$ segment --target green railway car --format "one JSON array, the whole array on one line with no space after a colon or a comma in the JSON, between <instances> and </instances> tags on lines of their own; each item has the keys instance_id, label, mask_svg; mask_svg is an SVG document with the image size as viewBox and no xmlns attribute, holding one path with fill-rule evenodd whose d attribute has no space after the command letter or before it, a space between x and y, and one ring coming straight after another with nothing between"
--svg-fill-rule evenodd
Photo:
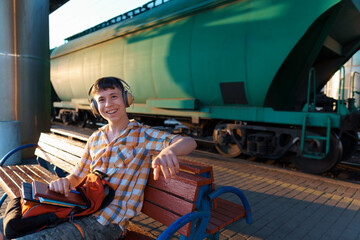
<instances>
[{"instance_id":1,"label":"green railway car","mask_svg":"<svg viewBox=\"0 0 360 240\"><path fill-rule=\"evenodd\" d=\"M288 154L300 170L317 173L327 171L339 161L349 157L357 145L358 112L349 110L343 98L336 102L332 108L319 110L315 97L330 78L360 47L360 0L305 0L301 1L285 0L156 0L70 38L67 43L53 50L51 54L51 82L61 102L53 102L57 113L66 123L86 115L85 111L89 110L87 93L90 86L97 78L105 76L117 76L128 82L135 97L135 104L127 111L133 116L145 119L174 117L186 125L191 133L200 137L213 136L216 147L223 155L234 157L241 153L276 159Z\"/></svg>"}]
</instances>

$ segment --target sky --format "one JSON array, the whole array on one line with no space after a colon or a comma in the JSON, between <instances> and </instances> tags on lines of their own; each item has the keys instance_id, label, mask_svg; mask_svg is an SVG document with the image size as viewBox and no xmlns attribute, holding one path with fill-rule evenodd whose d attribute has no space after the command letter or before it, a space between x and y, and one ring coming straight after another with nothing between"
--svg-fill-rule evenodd
<instances>
[{"instance_id":1,"label":"sky","mask_svg":"<svg viewBox=\"0 0 360 240\"><path fill-rule=\"evenodd\" d=\"M49 25L50 49L63 44L64 43L64 39L112 18L142 5L150 1L151 0L71 0L49 15Z\"/></svg>"}]
</instances>

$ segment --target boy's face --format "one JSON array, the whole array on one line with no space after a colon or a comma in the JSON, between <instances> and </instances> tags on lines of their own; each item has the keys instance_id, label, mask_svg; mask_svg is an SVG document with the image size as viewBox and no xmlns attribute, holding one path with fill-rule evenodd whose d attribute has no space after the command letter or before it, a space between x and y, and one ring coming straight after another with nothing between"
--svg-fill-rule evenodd
<instances>
[{"instance_id":1,"label":"boy's face","mask_svg":"<svg viewBox=\"0 0 360 240\"><path fill-rule=\"evenodd\" d=\"M127 121L128 119L126 112L126 108L123 99L122 95L122 91L118 88L116 87L113 89L99 90L98 92L94 94L94 98L97 102L98 106L98 109L102 117L106 119L110 123L114 124L116 123L120 123L123 121Z\"/></svg>"}]
</instances>

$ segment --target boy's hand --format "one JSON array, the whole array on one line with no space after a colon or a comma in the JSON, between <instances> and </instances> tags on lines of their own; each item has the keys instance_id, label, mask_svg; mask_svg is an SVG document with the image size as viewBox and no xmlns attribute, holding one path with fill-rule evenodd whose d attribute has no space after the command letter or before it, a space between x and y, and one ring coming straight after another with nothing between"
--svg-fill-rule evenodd
<instances>
[{"instance_id":1,"label":"boy's hand","mask_svg":"<svg viewBox=\"0 0 360 240\"><path fill-rule=\"evenodd\" d=\"M158 156L155 157L152 162L152 167L154 170L154 180L156 180L159 178L160 170L162 171L165 178L166 179L167 179L176 175L179 171L179 162L176 155L175 154L170 148L165 148L160 152Z\"/></svg>"},{"instance_id":2,"label":"boy's hand","mask_svg":"<svg viewBox=\"0 0 360 240\"><path fill-rule=\"evenodd\" d=\"M70 190L76 190L70 183L70 181L66 178L60 178L51 182L50 182L49 186L49 190L59 193L64 194L67 198Z\"/></svg>"}]
</instances>

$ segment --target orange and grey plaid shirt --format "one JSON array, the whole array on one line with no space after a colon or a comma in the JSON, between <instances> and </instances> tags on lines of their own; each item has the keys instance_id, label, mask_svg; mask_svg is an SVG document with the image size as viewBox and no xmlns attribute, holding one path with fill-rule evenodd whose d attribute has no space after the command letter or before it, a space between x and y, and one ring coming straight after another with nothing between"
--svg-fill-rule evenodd
<instances>
[{"instance_id":1,"label":"orange and grey plaid shirt","mask_svg":"<svg viewBox=\"0 0 360 240\"><path fill-rule=\"evenodd\" d=\"M109 206L95 214L99 222L104 225L111 223L119 224L124 232L129 219L133 217L140 212L143 204L143 194L150 168L151 155L157 155L161 150L170 145L171 140L176 136L162 131L156 130L147 126L140 124L134 120L131 120L127 127L122 131L120 135L111 142L108 141L106 133L108 129L108 124L91 135L86 145L84 154L81 160L74 169L74 174L81 178L86 176L89 172L98 170L109 175L106 179L112 186L116 190L114 199Z\"/></svg>"}]
</instances>

